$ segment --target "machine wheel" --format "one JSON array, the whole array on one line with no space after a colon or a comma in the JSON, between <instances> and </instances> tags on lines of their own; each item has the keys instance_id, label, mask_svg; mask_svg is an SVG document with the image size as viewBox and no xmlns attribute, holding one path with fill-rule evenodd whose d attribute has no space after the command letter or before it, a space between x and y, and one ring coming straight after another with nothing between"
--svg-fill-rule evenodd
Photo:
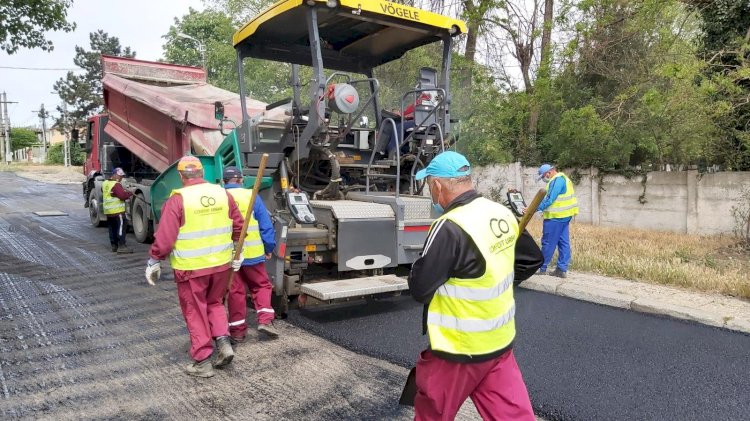
<instances>
[{"instance_id":1,"label":"machine wheel","mask_svg":"<svg viewBox=\"0 0 750 421\"><path fill-rule=\"evenodd\" d=\"M133 230L136 240L140 243L150 242L153 236L153 232L148 215L147 206L146 202L141 194L137 194L134 198L133 206L131 216L132 214L132 222Z\"/></svg>"},{"instance_id":2,"label":"machine wheel","mask_svg":"<svg viewBox=\"0 0 750 421\"><path fill-rule=\"evenodd\" d=\"M100 221L99 205L98 201L96 197L95 191L92 189L89 194L88 206L90 219L91 224L95 227L102 227L106 225L106 221Z\"/></svg>"}]
</instances>

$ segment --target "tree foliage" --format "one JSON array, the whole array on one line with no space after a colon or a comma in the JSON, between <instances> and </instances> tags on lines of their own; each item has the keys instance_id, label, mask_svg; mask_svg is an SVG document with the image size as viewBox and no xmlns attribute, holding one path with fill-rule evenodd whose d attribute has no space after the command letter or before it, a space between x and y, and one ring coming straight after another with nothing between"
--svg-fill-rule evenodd
<instances>
[{"instance_id":1,"label":"tree foliage","mask_svg":"<svg viewBox=\"0 0 750 421\"><path fill-rule=\"evenodd\" d=\"M64 165L64 146L62 142L51 145L47 150L46 163L56 165ZM79 166L83 165L86 159L86 153L77 142L73 141L69 142L70 147L71 165L75 166Z\"/></svg>"},{"instance_id":2,"label":"tree foliage","mask_svg":"<svg viewBox=\"0 0 750 421\"><path fill-rule=\"evenodd\" d=\"M14 151L27 148L36 145L40 143L36 133L32 130L25 128L11 128L10 132L11 150Z\"/></svg>"},{"instance_id":3,"label":"tree foliage","mask_svg":"<svg viewBox=\"0 0 750 421\"><path fill-rule=\"evenodd\" d=\"M76 27L75 23L67 21L67 13L73 2L72 0L0 0L0 49L9 54L13 54L21 48L39 48L45 51L52 51L54 47L53 43L46 38L45 33L49 31L57 31L72 32Z\"/></svg>"},{"instance_id":4,"label":"tree foliage","mask_svg":"<svg viewBox=\"0 0 750 421\"><path fill-rule=\"evenodd\" d=\"M217 9L208 9L204 11L197 11L191 8L188 13L180 18L175 18L174 23L163 37L166 41L163 47L165 60L173 63L197 66L201 66L201 54L194 41L176 36L180 32L198 40L206 46L206 64L209 83L226 90L239 92L236 52L232 46L232 36L235 31L235 23L226 13ZM250 97L266 102L272 102L280 99L289 94L288 83L290 66L284 64L257 60L246 60L244 64L244 74L247 92Z\"/></svg>"},{"instance_id":5,"label":"tree foliage","mask_svg":"<svg viewBox=\"0 0 750 421\"><path fill-rule=\"evenodd\" d=\"M59 79L54 85L53 89L68 106L67 115L67 120L65 120L65 114L62 108L58 105L57 110L60 116L56 123L65 131L69 131L73 127L80 126L87 117L102 111L103 102L102 91L102 77L101 54L125 57L135 57L135 52L128 47L122 48L119 38L110 36L103 29L89 34L90 44L90 51L80 46L75 47L76 54L73 61L75 65L83 69L83 73L68 72L65 78Z\"/></svg>"},{"instance_id":6,"label":"tree foliage","mask_svg":"<svg viewBox=\"0 0 750 421\"><path fill-rule=\"evenodd\" d=\"M462 120L452 131L460 137L458 148L478 164L519 160L528 166L550 161L563 166L594 166L606 171L625 171L631 168L660 169L666 166L720 166L726 169L750 169L750 3L744 0L477 0L457 2L410 0L404 3L465 19L470 32L455 39L452 78L452 117ZM191 11L176 21L165 38L165 60L200 66L201 58L196 45L175 35L180 31L206 43L209 82L237 93L236 56L229 40L233 31L273 1L206 0L206 12ZM401 59L376 68L382 108L397 108L402 94L413 87L420 66L440 68L440 47L431 44L409 52ZM289 65L246 59L244 75L249 95L268 103L289 96ZM303 68L302 85L309 82L309 72Z\"/></svg>"},{"instance_id":7,"label":"tree foliage","mask_svg":"<svg viewBox=\"0 0 750 421\"><path fill-rule=\"evenodd\" d=\"M717 0L710 2L691 0L691 8L701 15L701 33L698 39L700 46L699 56L703 59L706 65L704 73L709 80L711 97L716 105L716 111L712 116L718 135L707 153L712 163L720 164L729 169L750 170L750 2L743 0Z\"/></svg>"}]
</instances>

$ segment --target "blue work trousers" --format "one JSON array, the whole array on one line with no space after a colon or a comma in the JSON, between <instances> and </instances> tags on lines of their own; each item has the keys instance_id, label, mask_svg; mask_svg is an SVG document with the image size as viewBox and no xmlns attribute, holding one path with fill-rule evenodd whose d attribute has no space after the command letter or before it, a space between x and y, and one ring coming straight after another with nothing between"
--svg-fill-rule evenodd
<instances>
[{"instance_id":1,"label":"blue work trousers","mask_svg":"<svg viewBox=\"0 0 750 421\"><path fill-rule=\"evenodd\" d=\"M571 252L569 234L569 226L571 218L550 219L545 219L543 223L543 232L541 242L541 248L544 259L543 264L539 270L545 271L553 256L555 249L558 249L557 269L563 272L567 272L569 263L571 258Z\"/></svg>"}]
</instances>

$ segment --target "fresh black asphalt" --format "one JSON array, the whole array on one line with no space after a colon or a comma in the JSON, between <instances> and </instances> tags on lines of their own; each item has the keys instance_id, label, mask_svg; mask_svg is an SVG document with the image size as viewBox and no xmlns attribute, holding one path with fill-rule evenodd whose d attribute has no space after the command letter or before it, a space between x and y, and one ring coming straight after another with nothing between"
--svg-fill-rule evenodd
<instances>
[{"instance_id":1,"label":"fresh black asphalt","mask_svg":"<svg viewBox=\"0 0 750 421\"><path fill-rule=\"evenodd\" d=\"M536 413L549 420L750 420L750 336L707 326L607 307L528 290L516 289L518 337L513 348L525 379ZM406 367L412 366L419 351L425 348L426 338L420 335L422 307L407 296L367 303L362 302L331 308L313 308L290 312L288 320L325 338L355 351L391 361Z\"/></svg>"}]
</instances>

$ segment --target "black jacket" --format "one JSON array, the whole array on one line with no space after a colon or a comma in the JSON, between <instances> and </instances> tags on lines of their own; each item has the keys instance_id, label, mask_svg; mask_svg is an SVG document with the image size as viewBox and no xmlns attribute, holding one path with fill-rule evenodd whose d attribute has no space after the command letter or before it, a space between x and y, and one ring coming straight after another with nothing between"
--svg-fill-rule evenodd
<instances>
[{"instance_id":1,"label":"black jacket","mask_svg":"<svg viewBox=\"0 0 750 421\"><path fill-rule=\"evenodd\" d=\"M427 333L427 309L434 294L449 278L454 277L466 279L477 278L485 272L486 262L474 242L462 228L450 221L446 220L441 224L437 224L430 230L422 256L413 265L408 280L410 293L415 300L424 304L423 321L423 334ZM529 233L524 230L516 243L514 271L515 281L519 282L528 279L540 268L543 262L543 256L540 249ZM507 348L485 355L471 357L432 351L436 355L445 359L464 362L479 362L491 359L502 354L512 347L511 343ZM444 211L447 212L481 197L476 191L472 190L461 194Z\"/></svg>"}]
</instances>

